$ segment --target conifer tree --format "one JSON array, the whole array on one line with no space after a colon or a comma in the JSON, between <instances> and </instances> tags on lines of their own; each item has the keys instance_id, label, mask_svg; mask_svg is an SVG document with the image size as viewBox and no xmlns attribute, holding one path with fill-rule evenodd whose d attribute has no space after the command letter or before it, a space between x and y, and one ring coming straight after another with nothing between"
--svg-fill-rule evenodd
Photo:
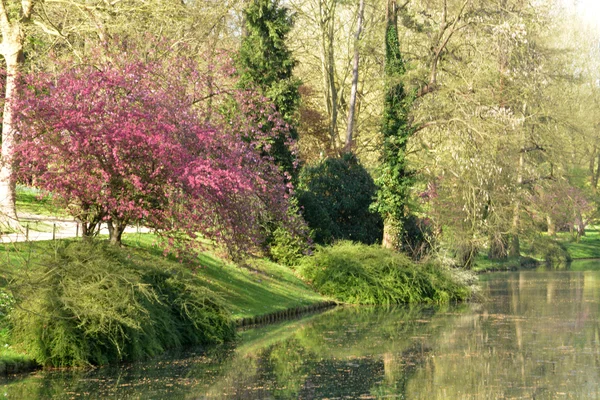
<instances>
[{"instance_id":1,"label":"conifer tree","mask_svg":"<svg viewBox=\"0 0 600 400\"><path fill-rule=\"evenodd\" d=\"M240 77L240 85L244 88L258 88L262 94L273 102L277 110L290 127L290 136L292 140L297 140L296 122L300 96L298 90L301 81L293 77L293 69L296 62L293 57L285 42L286 38L292 27L293 21L288 9L281 6L278 0L251 0L244 12L245 22L245 32L242 42L238 60L238 66ZM274 136L272 140L270 154L282 170L295 177L295 157L286 136ZM263 129L269 129L268 120Z\"/></svg>"}]
</instances>

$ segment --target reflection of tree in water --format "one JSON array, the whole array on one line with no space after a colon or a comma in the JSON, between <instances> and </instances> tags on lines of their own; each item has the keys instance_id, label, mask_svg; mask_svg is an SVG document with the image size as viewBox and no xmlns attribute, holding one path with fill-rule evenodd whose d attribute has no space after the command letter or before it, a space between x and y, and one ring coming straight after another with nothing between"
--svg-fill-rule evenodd
<instances>
[{"instance_id":1,"label":"reflection of tree in water","mask_svg":"<svg viewBox=\"0 0 600 400\"><path fill-rule=\"evenodd\" d=\"M432 349L421 343L417 343L399 354L391 353L385 353L383 357L385 376L384 380L372 387L371 394L378 398L384 398L388 397L403 398L407 398L408 383L415 374L418 369L426 362Z\"/></svg>"},{"instance_id":2,"label":"reflection of tree in water","mask_svg":"<svg viewBox=\"0 0 600 400\"><path fill-rule=\"evenodd\" d=\"M406 373L412 371L428 351L422 343L431 333L443 327L448 316L436 317L438 309L430 307L398 307L389 309L362 307L351 307L335 310L316 316L283 340L249 352L239 352L226 368L228 372L211 387L210 395L216 397L227 397L252 399L274 396L278 398L316 398L332 396L341 397L355 397L369 392L386 380L386 374L398 375L400 383ZM385 359L384 352L398 359L398 367L394 367Z\"/></svg>"},{"instance_id":3,"label":"reflection of tree in water","mask_svg":"<svg viewBox=\"0 0 600 400\"><path fill-rule=\"evenodd\" d=\"M600 391L600 272L559 272L508 273L490 283L489 295L494 301L477 305L449 306L443 309L406 307L384 308L352 307L337 309L305 319L244 332L245 339L228 352L221 352L189 358L121 367L118 373L76 372L48 375L11 385L8 398L35 398L68 397L65 393L92 393L91 397L195 398L200 397L252 399L263 398L298 398L384 396L430 399L447 398L557 397L559 393L569 393L574 397L587 397Z\"/></svg>"},{"instance_id":4,"label":"reflection of tree in water","mask_svg":"<svg viewBox=\"0 0 600 400\"><path fill-rule=\"evenodd\" d=\"M504 274L504 280L495 280L490 287L494 301L484 305L478 314L465 316L457 320L454 328L432 338L430 344L435 350L432 355L410 380L408 387L411 398L422 399L451 398L555 398L566 394L571 398L597 398L600 393L599 383L600 369L600 335L598 321L600 314L600 277L597 273L539 272Z\"/></svg>"}]
</instances>

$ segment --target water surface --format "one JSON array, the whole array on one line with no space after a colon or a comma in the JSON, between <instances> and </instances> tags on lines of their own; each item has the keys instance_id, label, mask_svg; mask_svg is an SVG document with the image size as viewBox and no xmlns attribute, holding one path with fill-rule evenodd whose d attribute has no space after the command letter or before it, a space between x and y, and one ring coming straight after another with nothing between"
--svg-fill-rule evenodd
<instances>
[{"instance_id":1,"label":"water surface","mask_svg":"<svg viewBox=\"0 0 600 400\"><path fill-rule=\"evenodd\" d=\"M480 304L453 305L442 307L342 307L302 319L243 332L239 341L235 344L165 357L151 362L86 371L55 371L39 372L23 377L0 381L0 396L11 399L60 398L176 399L215 398L249 399L326 398L485 399L600 398L600 271L596 263L596 272L585 266L575 266L569 271L538 271L490 274L481 277L487 301Z\"/></svg>"}]
</instances>

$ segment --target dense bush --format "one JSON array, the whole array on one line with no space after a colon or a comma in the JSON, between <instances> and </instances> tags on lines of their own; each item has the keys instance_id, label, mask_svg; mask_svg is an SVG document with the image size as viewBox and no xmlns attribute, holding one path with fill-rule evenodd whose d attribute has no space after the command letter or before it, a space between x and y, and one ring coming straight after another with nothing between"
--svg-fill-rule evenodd
<instances>
[{"instance_id":1,"label":"dense bush","mask_svg":"<svg viewBox=\"0 0 600 400\"><path fill-rule=\"evenodd\" d=\"M319 247L313 256L305 258L301 264L299 270L302 276L311 282L320 293L346 303L359 304L389 304L426 302L427 303L442 303L465 300L470 297L470 289L464 282L460 283L446 270L434 264L415 264L407 256L376 246L370 246L344 241L329 247Z\"/></svg>"},{"instance_id":2,"label":"dense bush","mask_svg":"<svg viewBox=\"0 0 600 400\"><path fill-rule=\"evenodd\" d=\"M530 253L535 258L544 260L547 264L556 265L564 264L573 261L569 253L565 248L563 244L549 237L543 236L538 236L532 241Z\"/></svg>"},{"instance_id":3,"label":"dense bush","mask_svg":"<svg viewBox=\"0 0 600 400\"><path fill-rule=\"evenodd\" d=\"M333 158L327 159L315 165L304 167L300 173L297 194L298 201L305 219L314 233L314 239L316 243L323 244L331 243L335 240L350 240L370 244L381 240L383 225L379 215L371 212L369 208L376 194L377 188L371 177L354 156L349 153L340 158Z\"/></svg>"},{"instance_id":4,"label":"dense bush","mask_svg":"<svg viewBox=\"0 0 600 400\"><path fill-rule=\"evenodd\" d=\"M18 305L10 316L14 326L13 340L41 364L47 366L67 366L98 365L120 361L131 361L153 356L167 349L187 345L220 342L234 338L234 326L226 310L221 306L217 295L201 285L199 280L183 268L175 269L171 266L151 264L136 253L100 243L88 243L74 242L60 247L38 265L33 267L16 281L16 300Z\"/></svg>"},{"instance_id":5,"label":"dense bush","mask_svg":"<svg viewBox=\"0 0 600 400\"><path fill-rule=\"evenodd\" d=\"M277 227L272 233L269 238L270 240L268 244L269 255L272 260L283 265L294 266L309 250L310 246L310 242L306 236L295 234L295 233L281 227Z\"/></svg>"}]
</instances>

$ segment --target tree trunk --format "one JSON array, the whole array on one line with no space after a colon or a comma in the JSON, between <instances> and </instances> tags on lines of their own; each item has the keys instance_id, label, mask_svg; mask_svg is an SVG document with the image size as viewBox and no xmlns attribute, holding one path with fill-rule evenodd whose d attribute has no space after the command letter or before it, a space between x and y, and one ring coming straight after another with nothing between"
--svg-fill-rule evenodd
<instances>
[{"instance_id":1,"label":"tree trunk","mask_svg":"<svg viewBox=\"0 0 600 400\"><path fill-rule=\"evenodd\" d=\"M109 242L111 245L120 246L122 245L122 235L126 227L126 222L117 220L110 219L107 223L109 234Z\"/></svg>"},{"instance_id":2,"label":"tree trunk","mask_svg":"<svg viewBox=\"0 0 600 400\"><path fill-rule=\"evenodd\" d=\"M82 239L87 240L89 240L94 237L98 233L99 229L99 223L95 222L90 222L82 221L81 223L82 235Z\"/></svg>"},{"instance_id":3,"label":"tree trunk","mask_svg":"<svg viewBox=\"0 0 600 400\"><path fill-rule=\"evenodd\" d=\"M353 74L351 91L349 108L348 113L347 130L345 148L345 152L351 152L353 144L353 135L355 116L357 94L358 90L359 70L360 53L359 50L360 37L362 30L365 3L364 0L359 0L359 6L357 22L358 26L355 38L354 49L353 70Z\"/></svg>"},{"instance_id":4,"label":"tree trunk","mask_svg":"<svg viewBox=\"0 0 600 400\"><path fill-rule=\"evenodd\" d=\"M16 129L15 124L15 106L14 102L18 96L17 83L20 67L22 60L22 45L21 30L17 25L10 28L10 35L3 34L2 54L5 59L7 75L6 80L6 84L5 101L2 122L2 139L0 173L0 220L2 224L13 228L18 226L17 216L15 206L15 195L14 156L15 134Z\"/></svg>"},{"instance_id":5,"label":"tree trunk","mask_svg":"<svg viewBox=\"0 0 600 400\"><path fill-rule=\"evenodd\" d=\"M4 0L0 4L0 30L2 34L2 42L0 46L0 53L5 59L7 75L6 79L5 100L2 121L2 138L0 170L0 222L12 228L19 228L15 206L15 184L14 167L15 117L15 101L18 95L17 81L19 77L20 68L23 63L23 44L25 40L25 36L22 25L30 22L32 11L36 0L22 0L18 17L9 14Z\"/></svg>"},{"instance_id":6,"label":"tree trunk","mask_svg":"<svg viewBox=\"0 0 600 400\"><path fill-rule=\"evenodd\" d=\"M337 149L338 135L337 119L338 117L338 95L335 80L335 63L334 40L335 6L337 4L335 0L330 3L325 2L322 0L319 2L320 12L320 20L322 52L322 58L323 80L326 106L329 120L329 127L328 127L331 145L331 149L335 151Z\"/></svg>"},{"instance_id":7,"label":"tree trunk","mask_svg":"<svg viewBox=\"0 0 600 400\"><path fill-rule=\"evenodd\" d=\"M509 252L509 256L514 257L520 257L520 242L519 237L520 225L520 221L521 203L519 198L517 198L514 206L512 226L511 233L511 239ZM524 165L525 161L523 152L520 152L519 156L518 177L517 175L518 190L520 190L523 183L523 173Z\"/></svg>"},{"instance_id":8,"label":"tree trunk","mask_svg":"<svg viewBox=\"0 0 600 400\"><path fill-rule=\"evenodd\" d=\"M585 230L585 223L582 215L580 210L577 210L576 213L577 233L578 237L577 238L579 241L579 238L586 235Z\"/></svg>"},{"instance_id":9,"label":"tree trunk","mask_svg":"<svg viewBox=\"0 0 600 400\"><path fill-rule=\"evenodd\" d=\"M598 157L597 162L595 173L592 174L592 189L594 193L594 195L597 191L599 178L600 176L600 153L598 153Z\"/></svg>"},{"instance_id":10,"label":"tree trunk","mask_svg":"<svg viewBox=\"0 0 600 400\"><path fill-rule=\"evenodd\" d=\"M551 217L551 216L548 215L546 218L547 222L547 234L552 237L556 235L556 226L554 222Z\"/></svg>"},{"instance_id":11,"label":"tree trunk","mask_svg":"<svg viewBox=\"0 0 600 400\"><path fill-rule=\"evenodd\" d=\"M400 222L396 221L393 217L389 216L384 220L384 229L383 234L382 247L387 249L398 250L400 247L400 235L401 229Z\"/></svg>"},{"instance_id":12,"label":"tree trunk","mask_svg":"<svg viewBox=\"0 0 600 400\"><path fill-rule=\"evenodd\" d=\"M494 260L498 260L505 259L508 255L508 239L505 234L498 233L491 236L490 241L490 245L488 253L488 258Z\"/></svg>"}]
</instances>

